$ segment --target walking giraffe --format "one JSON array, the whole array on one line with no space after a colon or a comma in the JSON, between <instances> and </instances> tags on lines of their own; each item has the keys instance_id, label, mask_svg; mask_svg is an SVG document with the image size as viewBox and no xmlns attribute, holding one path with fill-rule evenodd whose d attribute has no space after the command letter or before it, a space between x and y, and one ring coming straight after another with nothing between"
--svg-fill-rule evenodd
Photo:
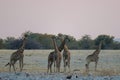
<instances>
[{"instance_id":1,"label":"walking giraffe","mask_svg":"<svg viewBox=\"0 0 120 80\"><path fill-rule=\"evenodd\" d=\"M54 73L55 71L56 64L55 63L57 57L55 51L54 51L50 52L50 53L48 57L48 67L47 72L49 72L49 69L51 73L52 71L52 65L54 62ZM64 49L64 46L67 41L69 41L69 38L67 37L65 38L64 39L58 49L60 52Z\"/></svg>"},{"instance_id":2,"label":"walking giraffe","mask_svg":"<svg viewBox=\"0 0 120 80\"><path fill-rule=\"evenodd\" d=\"M19 63L20 71L22 71L23 67L23 62L24 54L23 54L25 46L27 36L29 35L25 34L24 33L23 40L21 47L16 51L11 54L10 58L10 62L9 62L4 66L8 66L9 64L9 70L11 73L11 67L12 65L14 70L16 73L15 64L19 59Z\"/></svg>"},{"instance_id":3,"label":"walking giraffe","mask_svg":"<svg viewBox=\"0 0 120 80\"><path fill-rule=\"evenodd\" d=\"M96 70L99 58L99 54L101 50L102 41L101 41L98 48L93 52L93 54L87 56L86 61L88 63L85 64L86 68L86 71L89 71L89 66L90 62L95 62L95 72Z\"/></svg>"}]
</instances>

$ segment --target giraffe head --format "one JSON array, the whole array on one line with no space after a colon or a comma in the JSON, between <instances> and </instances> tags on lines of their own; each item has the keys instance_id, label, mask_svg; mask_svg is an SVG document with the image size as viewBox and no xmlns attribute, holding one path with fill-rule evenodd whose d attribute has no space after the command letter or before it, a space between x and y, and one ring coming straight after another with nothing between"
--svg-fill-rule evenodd
<instances>
[{"instance_id":1,"label":"giraffe head","mask_svg":"<svg viewBox=\"0 0 120 80\"><path fill-rule=\"evenodd\" d=\"M28 34L24 34L24 37L28 37Z\"/></svg>"},{"instance_id":2,"label":"giraffe head","mask_svg":"<svg viewBox=\"0 0 120 80\"><path fill-rule=\"evenodd\" d=\"M68 41L69 43L70 41L70 40L69 36L65 36L65 38L64 39Z\"/></svg>"},{"instance_id":3,"label":"giraffe head","mask_svg":"<svg viewBox=\"0 0 120 80\"><path fill-rule=\"evenodd\" d=\"M23 33L22 35L22 39L25 43L26 42L28 38L30 35L30 34L26 32L27 33Z\"/></svg>"},{"instance_id":4,"label":"giraffe head","mask_svg":"<svg viewBox=\"0 0 120 80\"><path fill-rule=\"evenodd\" d=\"M28 32L22 33L22 39L26 39L27 38L31 35L31 32L27 31Z\"/></svg>"},{"instance_id":5,"label":"giraffe head","mask_svg":"<svg viewBox=\"0 0 120 80\"><path fill-rule=\"evenodd\" d=\"M57 37L55 36L51 36L52 39L57 39Z\"/></svg>"},{"instance_id":6,"label":"giraffe head","mask_svg":"<svg viewBox=\"0 0 120 80\"><path fill-rule=\"evenodd\" d=\"M63 40L70 42L70 40L69 36L60 34L58 34L58 39L62 40L60 41L65 41Z\"/></svg>"},{"instance_id":7,"label":"giraffe head","mask_svg":"<svg viewBox=\"0 0 120 80\"><path fill-rule=\"evenodd\" d=\"M27 38L29 35L25 33L24 35L23 33L23 38Z\"/></svg>"}]
</instances>

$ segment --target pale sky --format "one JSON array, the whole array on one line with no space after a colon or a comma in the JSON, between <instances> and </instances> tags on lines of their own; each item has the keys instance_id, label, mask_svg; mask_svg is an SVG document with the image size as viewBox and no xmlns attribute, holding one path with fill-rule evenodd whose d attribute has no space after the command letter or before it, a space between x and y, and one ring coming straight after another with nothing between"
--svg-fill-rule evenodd
<instances>
[{"instance_id":1,"label":"pale sky","mask_svg":"<svg viewBox=\"0 0 120 80\"><path fill-rule=\"evenodd\" d=\"M115 38L120 38L120 33L119 35L120 29L120 0L0 0L0 38L5 38L9 36L17 37L21 36L22 33L29 30L29 31L37 33L41 33L56 34L61 33L73 36L78 39L79 39L86 34L91 35L92 38L96 38L97 36L101 34L105 34L113 36L115 36Z\"/></svg>"}]
</instances>

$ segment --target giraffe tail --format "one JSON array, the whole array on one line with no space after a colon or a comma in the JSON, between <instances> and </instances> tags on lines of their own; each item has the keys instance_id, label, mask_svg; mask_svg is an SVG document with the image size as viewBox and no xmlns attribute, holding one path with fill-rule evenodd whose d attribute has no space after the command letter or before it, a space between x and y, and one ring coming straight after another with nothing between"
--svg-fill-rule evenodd
<instances>
[{"instance_id":1,"label":"giraffe tail","mask_svg":"<svg viewBox=\"0 0 120 80\"><path fill-rule=\"evenodd\" d=\"M9 65L10 65L9 61L5 66L5 67Z\"/></svg>"}]
</instances>

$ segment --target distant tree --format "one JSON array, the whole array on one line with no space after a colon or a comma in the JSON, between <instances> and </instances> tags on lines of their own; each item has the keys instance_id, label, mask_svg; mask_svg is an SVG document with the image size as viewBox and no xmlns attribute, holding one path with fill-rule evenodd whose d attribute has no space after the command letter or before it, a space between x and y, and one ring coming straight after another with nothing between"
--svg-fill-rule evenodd
<instances>
[{"instance_id":1,"label":"distant tree","mask_svg":"<svg viewBox=\"0 0 120 80\"><path fill-rule=\"evenodd\" d=\"M14 43L12 42L16 39L13 37L7 37L5 40L5 44L4 44L6 49L11 49L11 45L12 47L11 43Z\"/></svg>"},{"instance_id":2,"label":"distant tree","mask_svg":"<svg viewBox=\"0 0 120 80\"><path fill-rule=\"evenodd\" d=\"M27 40L25 48L28 49L42 49L41 44L38 42L34 40L30 39L28 40Z\"/></svg>"},{"instance_id":3,"label":"distant tree","mask_svg":"<svg viewBox=\"0 0 120 80\"><path fill-rule=\"evenodd\" d=\"M76 39L72 38L70 38L70 42L68 42L66 43L69 49L79 49L78 44Z\"/></svg>"},{"instance_id":4,"label":"distant tree","mask_svg":"<svg viewBox=\"0 0 120 80\"><path fill-rule=\"evenodd\" d=\"M67 45L69 49L78 49L79 48L78 45L77 40L72 36L60 33L59 32L58 36L64 36L62 37L68 36L70 40L70 42L67 42L66 45ZM60 40L59 45L61 42Z\"/></svg>"},{"instance_id":5,"label":"distant tree","mask_svg":"<svg viewBox=\"0 0 120 80\"><path fill-rule=\"evenodd\" d=\"M105 35L99 35L95 40L95 45L99 45L100 41L103 41L102 48L105 49L112 49L112 45L114 40L113 41L114 37L113 36Z\"/></svg>"},{"instance_id":6,"label":"distant tree","mask_svg":"<svg viewBox=\"0 0 120 80\"><path fill-rule=\"evenodd\" d=\"M92 49L94 45L94 43L90 36L88 35L86 35L82 37L78 42L80 49Z\"/></svg>"},{"instance_id":7,"label":"distant tree","mask_svg":"<svg viewBox=\"0 0 120 80\"><path fill-rule=\"evenodd\" d=\"M72 36L60 33L56 36L62 35L63 36L68 36L70 40L70 42L67 42L66 45L67 45L69 49L94 49L99 45L100 41L103 41L102 48L103 49L120 49L120 42L114 41L114 37L113 36L105 35L100 35L93 40L91 38L89 35L84 35L81 39L77 40ZM25 48L28 49L53 49L53 44L51 38L51 36L54 36L51 34L45 34L37 33L33 33L29 31L25 31L27 32L22 33L22 36L27 34L28 38L27 39ZM21 37L16 39L13 37L8 37L5 39L0 39L0 49L18 49L22 43L22 39ZM62 43L61 42L60 40L57 40L57 44L58 46Z\"/></svg>"},{"instance_id":8,"label":"distant tree","mask_svg":"<svg viewBox=\"0 0 120 80\"><path fill-rule=\"evenodd\" d=\"M0 39L0 49L3 49L4 47L3 39Z\"/></svg>"},{"instance_id":9,"label":"distant tree","mask_svg":"<svg viewBox=\"0 0 120 80\"><path fill-rule=\"evenodd\" d=\"M120 49L120 42L116 41L114 41L112 45L112 48L115 49Z\"/></svg>"},{"instance_id":10,"label":"distant tree","mask_svg":"<svg viewBox=\"0 0 120 80\"><path fill-rule=\"evenodd\" d=\"M22 39L16 39L12 41L8 44L10 45L9 49L18 49L22 44Z\"/></svg>"},{"instance_id":11,"label":"distant tree","mask_svg":"<svg viewBox=\"0 0 120 80\"><path fill-rule=\"evenodd\" d=\"M39 44L39 49L51 49L52 47L52 42L50 37L53 35L43 34L35 33L31 33L28 38L28 40L32 42L37 42L34 44L38 44L37 47Z\"/></svg>"}]
</instances>

